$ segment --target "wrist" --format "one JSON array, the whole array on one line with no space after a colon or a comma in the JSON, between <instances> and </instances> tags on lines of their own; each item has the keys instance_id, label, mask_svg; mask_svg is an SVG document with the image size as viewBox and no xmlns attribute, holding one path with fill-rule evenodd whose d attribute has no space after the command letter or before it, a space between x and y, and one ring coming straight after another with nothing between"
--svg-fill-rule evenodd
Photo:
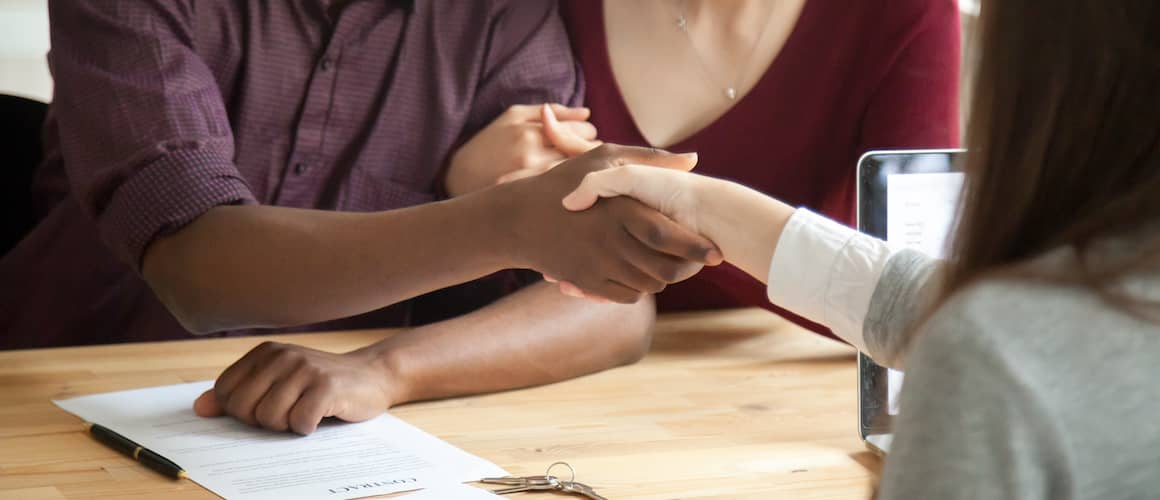
<instances>
[{"instance_id":1,"label":"wrist","mask_svg":"<svg viewBox=\"0 0 1160 500\"><path fill-rule=\"evenodd\" d=\"M692 223L695 230L718 245L720 251L725 252L724 246L737 231L736 224L737 210L743 209L737 198L739 185L718 178L697 175L693 177L693 185L691 190L694 194L695 206Z\"/></svg>"},{"instance_id":2,"label":"wrist","mask_svg":"<svg viewBox=\"0 0 1160 500\"><path fill-rule=\"evenodd\" d=\"M356 362L361 363L371 368L384 388L384 398L388 404L387 408L413 401L414 385L405 367L405 360L398 350L392 348L387 340L348 353L356 358Z\"/></svg>"},{"instance_id":3,"label":"wrist","mask_svg":"<svg viewBox=\"0 0 1160 500\"><path fill-rule=\"evenodd\" d=\"M463 249L469 252L471 259L477 259L479 263L494 272L506 269L527 267L519 251L521 246L513 240L519 235L515 227L519 224L512 219L519 213L517 205L517 196L506 184L468 194L445 202L460 205L454 213L459 224L436 230L458 231L461 236Z\"/></svg>"},{"instance_id":4,"label":"wrist","mask_svg":"<svg viewBox=\"0 0 1160 500\"><path fill-rule=\"evenodd\" d=\"M768 268L783 228L795 211L793 207L757 191L732 182L715 179L708 179L705 186L698 188L701 230L703 235L715 243L722 252L726 260L764 283L767 278Z\"/></svg>"},{"instance_id":5,"label":"wrist","mask_svg":"<svg viewBox=\"0 0 1160 500\"><path fill-rule=\"evenodd\" d=\"M464 197L471 199L474 204L470 209L473 221L467 230L474 232L473 240L480 243L480 248L497 267L496 271L507 269L526 269L534 267L526 251L529 247L524 241L528 232L527 223L521 215L526 211L527 194L520 192L520 186L525 183L518 181L488 188Z\"/></svg>"}]
</instances>

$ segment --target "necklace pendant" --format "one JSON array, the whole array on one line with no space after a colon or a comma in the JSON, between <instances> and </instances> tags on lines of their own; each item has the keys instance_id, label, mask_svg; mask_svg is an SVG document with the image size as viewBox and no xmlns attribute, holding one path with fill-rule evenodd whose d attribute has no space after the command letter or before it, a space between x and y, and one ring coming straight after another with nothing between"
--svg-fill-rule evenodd
<instances>
[{"instance_id":1,"label":"necklace pendant","mask_svg":"<svg viewBox=\"0 0 1160 500\"><path fill-rule=\"evenodd\" d=\"M736 88L730 87L726 88L724 92L726 97L730 100L735 100L737 96Z\"/></svg>"},{"instance_id":2,"label":"necklace pendant","mask_svg":"<svg viewBox=\"0 0 1160 500\"><path fill-rule=\"evenodd\" d=\"M675 24L678 30L683 32L687 32L688 26L687 20L684 15L681 15L676 18Z\"/></svg>"}]
</instances>

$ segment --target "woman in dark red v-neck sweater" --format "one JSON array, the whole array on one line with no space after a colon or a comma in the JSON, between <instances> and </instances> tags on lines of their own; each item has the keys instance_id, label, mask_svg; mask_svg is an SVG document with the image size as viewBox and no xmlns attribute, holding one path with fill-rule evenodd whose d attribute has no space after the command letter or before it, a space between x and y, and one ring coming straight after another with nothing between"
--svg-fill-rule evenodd
<instances>
[{"instance_id":1,"label":"woman in dark red v-neck sweater","mask_svg":"<svg viewBox=\"0 0 1160 500\"><path fill-rule=\"evenodd\" d=\"M881 1L807 0L782 47L755 85L718 119L688 137L665 147L675 151L700 153L697 173L735 180L791 204L806 207L852 226L854 222L855 165L860 154L872 149L953 147L958 145L958 94L960 33L958 11L953 0L903 0ZM586 104L602 141L633 145L650 145L638 128L619 89L609 56L603 1L562 0L562 11L574 51L586 79ZM656 298L659 312L754 306L766 307L826 336L829 331L768 304L763 285L727 263L669 287ZM699 76L696 69L689 69L691 79Z\"/></svg>"}]
</instances>

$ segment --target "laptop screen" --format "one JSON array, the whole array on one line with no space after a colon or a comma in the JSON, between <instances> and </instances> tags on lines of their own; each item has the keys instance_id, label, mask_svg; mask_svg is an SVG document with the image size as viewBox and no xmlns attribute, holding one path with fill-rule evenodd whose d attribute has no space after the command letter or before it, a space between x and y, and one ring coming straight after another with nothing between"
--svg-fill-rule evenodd
<instances>
[{"instance_id":1,"label":"laptop screen","mask_svg":"<svg viewBox=\"0 0 1160 500\"><path fill-rule=\"evenodd\" d=\"M913 248L939 259L945 255L948 236L952 228L964 177L957 164L962 158L962 150L926 150L922 151L883 151L867 153L858 164L858 229L865 233L888 241L892 246ZM876 364L867 357L859 355L859 397L860 429L862 436L889 433L893 416L898 414L898 399L904 379L902 372L887 369Z\"/></svg>"},{"instance_id":2,"label":"laptop screen","mask_svg":"<svg viewBox=\"0 0 1160 500\"><path fill-rule=\"evenodd\" d=\"M941 258L945 256L947 239L954 221L957 202L964 179L962 172L887 174L887 186L886 241L894 246L913 248L933 257ZM888 411L890 415L898 415L898 398L903 380L903 373L896 370L888 370Z\"/></svg>"}]
</instances>

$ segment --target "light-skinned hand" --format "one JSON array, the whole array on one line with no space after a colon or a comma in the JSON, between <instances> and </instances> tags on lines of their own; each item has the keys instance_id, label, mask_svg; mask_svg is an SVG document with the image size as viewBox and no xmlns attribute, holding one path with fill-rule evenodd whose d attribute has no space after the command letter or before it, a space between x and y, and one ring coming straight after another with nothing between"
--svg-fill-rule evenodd
<instances>
[{"instance_id":1,"label":"light-skinned hand","mask_svg":"<svg viewBox=\"0 0 1160 500\"><path fill-rule=\"evenodd\" d=\"M762 282L767 281L771 261L784 228L795 210L792 206L739 184L686 172L631 164L589 173L576 189L563 198L562 203L568 210L583 211L612 199L631 198L664 214L687 229L711 239L729 262ZM575 296L586 296L567 283L560 282L562 293Z\"/></svg>"},{"instance_id":2,"label":"light-skinned hand","mask_svg":"<svg viewBox=\"0 0 1160 500\"><path fill-rule=\"evenodd\" d=\"M590 208L601 198L624 196L632 198L666 215L692 231L701 233L701 226L697 216L700 210L699 190L694 185L704 177L688 172L635 164L630 164L587 174L579 186L561 201L568 210L581 211Z\"/></svg>"},{"instance_id":3,"label":"light-skinned hand","mask_svg":"<svg viewBox=\"0 0 1160 500\"><path fill-rule=\"evenodd\" d=\"M582 107L569 107L559 104L519 105L512 106L462 146L452 155L443 185L449 195L456 197L498 184L543 173L565 159L578 155L598 145L596 128L587 121L591 111Z\"/></svg>"},{"instance_id":4,"label":"light-skinned hand","mask_svg":"<svg viewBox=\"0 0 1160 500\"><path fill-rule=\"evenodd\" d=\"M579 186L562 200L567 210L582 211L594 206L600 198L611 198L622 196L633 198L671 218L694 232L700 232L696 217L697 207L696 194L691 184L697 176L687 171L629 164L587 174ZM604 298L588 294L572 283L560 280L553 276L545 275L545 280L551 283L557 283L561 292L569 296L588 299L597 302L608 302Z\"/></svg>"}]
</instances>

